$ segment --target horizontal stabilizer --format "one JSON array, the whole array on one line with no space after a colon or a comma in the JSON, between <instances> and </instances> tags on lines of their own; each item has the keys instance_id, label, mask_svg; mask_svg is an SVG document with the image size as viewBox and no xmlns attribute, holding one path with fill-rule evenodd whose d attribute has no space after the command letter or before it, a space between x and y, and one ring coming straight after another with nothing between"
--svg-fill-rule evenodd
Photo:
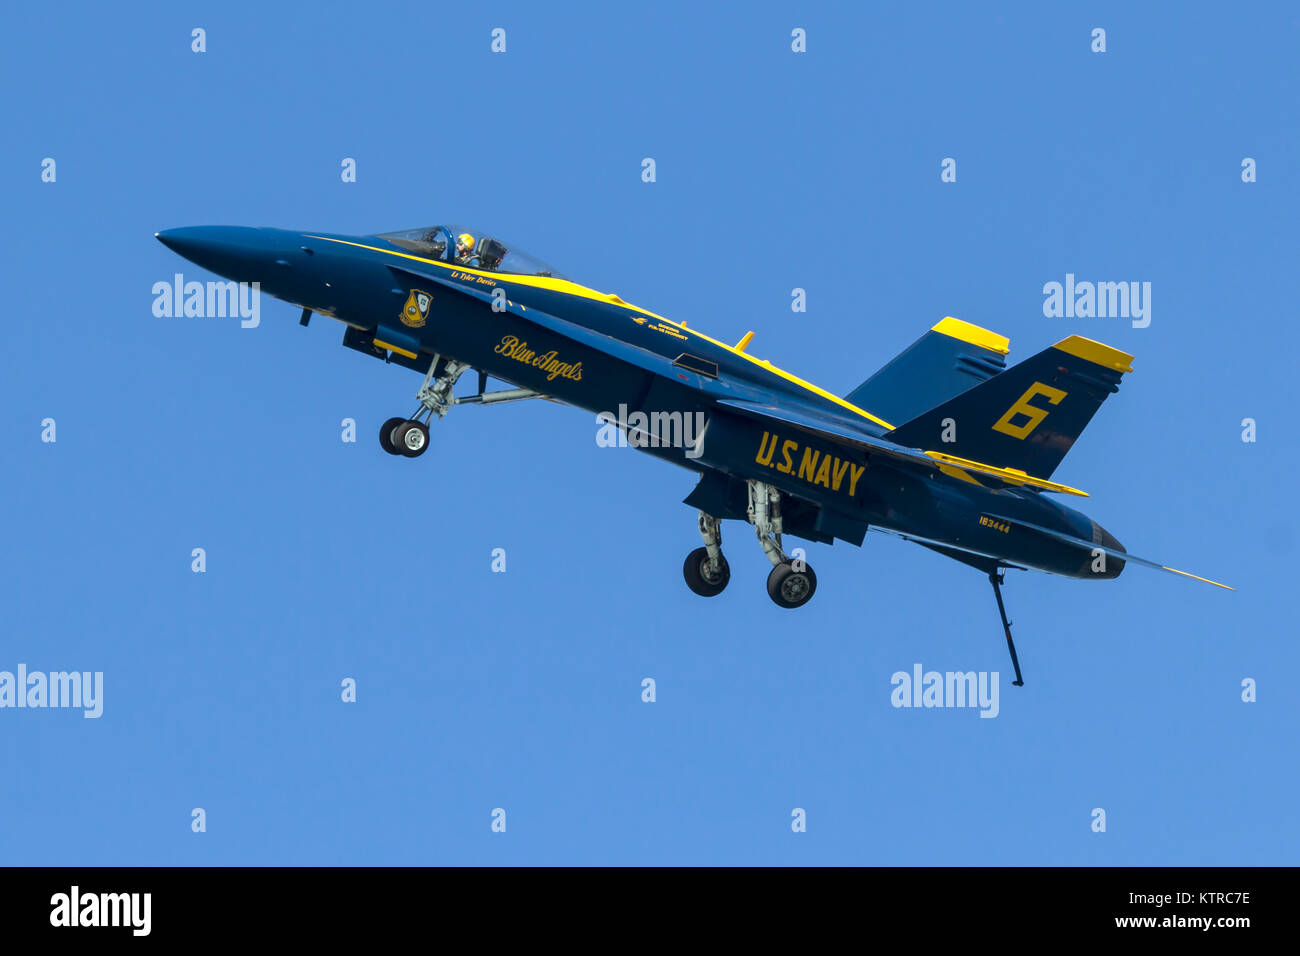
<instances>
[{"instance_id":1,"label":"horizontal stabilizer","mask_svg":"<svg viewBox=\"0 0 1300 956\"><path fill-rule=\"evenodd\" d=\"M1228 590L1235 590L1235 588L1206 578L1170 567L1158 562L1136 556L1120 549L1084 539L1029 522L1004 516L992 514L988 517L1022 528L1034 531L1068 544L1073 544L1088 552L1101 551L1110 557L1201 581Z\"/></svg>"}]
</instances>

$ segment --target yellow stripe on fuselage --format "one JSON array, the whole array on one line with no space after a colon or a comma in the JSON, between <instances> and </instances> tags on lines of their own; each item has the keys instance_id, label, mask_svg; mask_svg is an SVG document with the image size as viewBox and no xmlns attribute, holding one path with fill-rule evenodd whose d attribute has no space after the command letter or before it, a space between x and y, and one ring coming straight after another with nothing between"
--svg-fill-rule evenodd
<instances>
[{"instance_id":1,"label":"yellow stripe on fuselage","mask_svg":"<svg viewBox=\"0 0 1300 956\"><path fill-rule=\"evenodd\" d=\"M573 295L623 307L656 319L697 337L762 368L778 377L819 396L888 430L893 430L894 426L869 412L766 361L758 359L732 346L649 311L626 303L616 295L602 293L566 279L522 274L485 271L371 245L323 236L309 235L308 237L352 246L395 256L466 274L486 277L505 282Z\"/></svg>"}]
</instances>

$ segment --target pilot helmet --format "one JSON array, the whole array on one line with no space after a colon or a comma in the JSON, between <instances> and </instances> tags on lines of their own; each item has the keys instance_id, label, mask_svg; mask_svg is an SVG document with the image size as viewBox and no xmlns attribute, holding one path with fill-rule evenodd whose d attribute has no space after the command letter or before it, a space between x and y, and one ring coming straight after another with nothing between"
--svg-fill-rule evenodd
<instances>
[{"instance_id":1,"label":"pilot helmet","mask_svg":"<svg viewBox=\"0 0 1300 956\"><path fill-rule=\"evenodd\" d=\"M475 244L475 239L470 233L463 233L458 235L456 241L457 251L462 252L472 250Z\"/></svg>"}]
</instances>

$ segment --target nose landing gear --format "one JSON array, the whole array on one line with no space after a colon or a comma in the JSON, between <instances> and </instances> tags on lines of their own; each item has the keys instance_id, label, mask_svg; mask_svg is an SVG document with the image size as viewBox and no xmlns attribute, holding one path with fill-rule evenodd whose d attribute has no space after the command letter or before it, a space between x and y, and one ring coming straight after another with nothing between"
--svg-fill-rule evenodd
<instances>
[{"instance_id":1,"label":"nose landing gear","mask_svg":"<svg viewBox=\"0 0 1300 956\"><path fill-rule=\"evenodd\" d=\"M444 361L435 354L417 397L421 404L409 419L391 418L381 426L379 437L381 447L389 454L413 458L420 457L429 447L429 426L435 413L441 419L456 401L452 391L457 379L470 366L449 358ZM442 363L441 374L435 375Z\"/></svg>"},{"instance_id":2,"label":"nose landing gear","mask_svg":"<svg viewBox=\"0 0 1300 956\"><path fill-rule=\"evenodd\" d=\"M421 456L429 445L429 425L419 421L392 417L381 426L379 440L382 448L389 454L413 458Z\"/></svg>"},{"instance_id":3,"label":"nose landing gear","mask_svg":"<svg viewBox=\"0 0 1300 956\"><path fill-rule=\"evenodd\" d=\"M380 428L379 441L382 448L387 454L412 458L420 457L430 445L430 425L435 414L441 419L455 404L498 404L542 396L531 389L521 388L486 392L487 373L479 371L479 394L458 399L452 392L459 377L471 367L467 364L438 355L434 355L422 386L417 395L420 405L410 418L389 418Z\"/></svg>"}]
</instances>

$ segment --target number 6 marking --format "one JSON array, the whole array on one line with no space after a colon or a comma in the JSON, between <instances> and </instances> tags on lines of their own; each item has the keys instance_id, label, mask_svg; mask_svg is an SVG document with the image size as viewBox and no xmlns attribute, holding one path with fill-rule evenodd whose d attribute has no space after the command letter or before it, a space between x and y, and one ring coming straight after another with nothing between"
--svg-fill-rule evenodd
<instances>
[{"instance_id":1,"label":"number 6 marking","mask_svg":"<svg viewBox=\"0 0 1300 956\"><path fill-rule=\"evenodd\" d=\"M1040 394L1046 396L1051 405L1058 405L1069 393L1035 381L1025 392L992 427L992 429L1022 440L1035 430L1049 414L1049 410L1029 404L1031 399ZM1028 420L1020 425L1011 425L1011 420L1018 415L1026 416Z\"/></svg>"}]
</instances>

